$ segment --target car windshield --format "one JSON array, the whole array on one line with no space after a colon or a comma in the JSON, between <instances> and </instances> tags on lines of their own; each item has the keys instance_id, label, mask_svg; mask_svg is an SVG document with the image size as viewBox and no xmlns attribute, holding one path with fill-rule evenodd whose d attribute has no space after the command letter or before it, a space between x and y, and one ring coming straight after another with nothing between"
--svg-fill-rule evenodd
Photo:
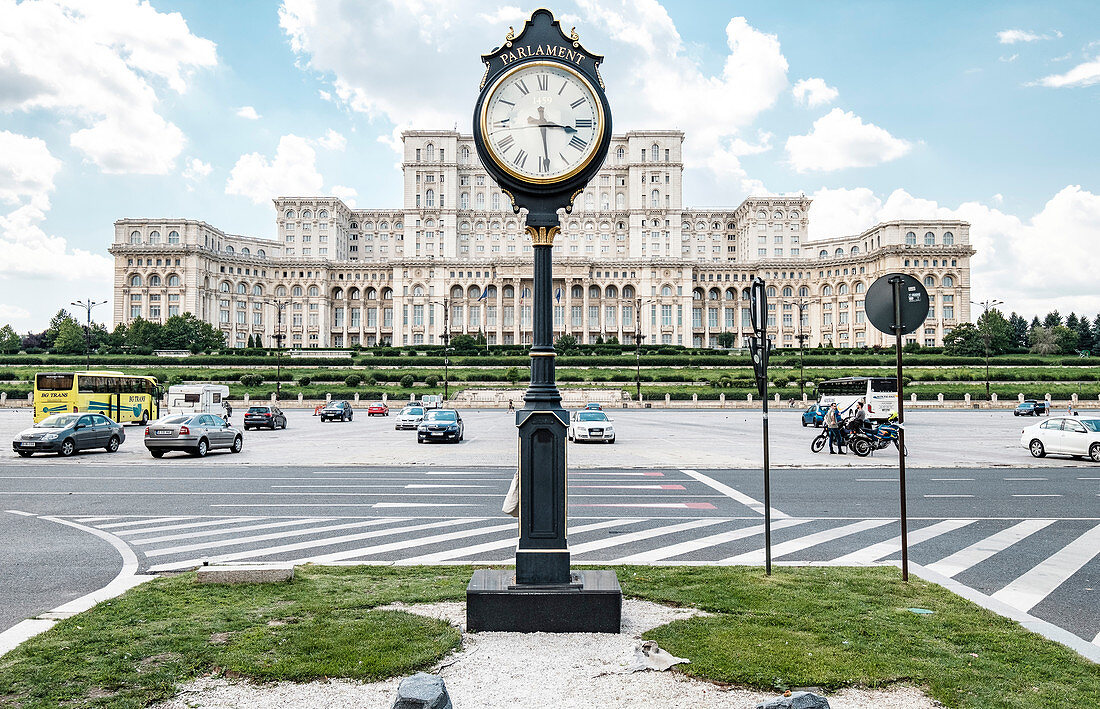
<instances>
[{"instance_id":1,"label":"car windshield","mask_svg":"<svg viewBox=\"0 0 1100 709\"><path fill-rule=\"evenodd\" d=\"M422 416L424 413L424 409L416 407L416 408L411 407L403 410L402 413L409 415L418 415Z\"/></svg>"},{"instance_id":2,"label":"car windshield","mask_svg":"<svg viewBox=\"0 0 1100 709\"><path fill-rule=\"evenodd\" d=\"M1026 402L1024 403L1019 404L1018 408L1024 409L1033 408L1035 404Z\"/></svg>"},{"instance_id":3,"label":"car windshield","mask_svg":"<svg viewBox=\"0 0 1100 709\"><path fill-rule=\"evenodd\" d=\"M426 420L435 421L453 422L457 420L457 415L455 411L436 410L427 412L426 416Z\"/></svg>"},{"instance_id":4,"label":"car windshield","mask_svg":"<svg viewBox=\"0 0 1100 709\"><path fill-rule=\"evenodd\" d=\"M326 408L342 408L346 402L340 401L334 401L327 405Z\"/></svg>"},{"instance_id":5,"label":"car windshield","mask_svg":"<svg viewBox=\"0 0 1100 709\"><path fill-rule=\"evenodd\" d=\"M37 428L66 428L73 424L79 418L79 414L56 414L48 417L37 424L33 426Z\"/></svg>"},{"instance_id":6,"label":"car windshield","mask_svg":"<svg viewBox=\"0 0 1100 709\"><path fill-rule=\"evenodd\" d=\"M267 407L254 406L249 408L248 413L267 413L271 410Z\"/></svg>"},{"instance_id":7,"label":"car windshield","mask_svg":"<svg viewBox=\"0 0 1100 709\"><path fill-rule=\"evenodd\" d=\"M1083 419L1079 422L1084 425L1089 431L1094 432L1100 432L1100 420L1089 420Z\"/></svg>"},{"instance_id":8,"label":"car windshield","mask_svg":"<svg viewBox=\"0 0 1100 709\"><path fill-rule=\"evenodd\" d=\"M182 424L186 423L191 420L192 416L186 415L177 415L173 416L169 416L161 419L158 423L171 425Z\"/></svg>"},{"instance_id":9,"label":"car windshield","mask_svg":"<svg viewBox=\"0 0 1100 709\"><path fill-rule=\"evenodd\" d=\"M375 402L370 405L373 407L383 407L385 403L381 402Z\"/></svg>"},{"instance_id":10,"label":"car windshield","mask_svg":"<svg viewBox=\"0 0 1100 709\"><path fill-rule=\"evenodd\" d=\"M594 411L583 411L578 414L578 420L583 421L608 421L607 417L605 413Z\"/></svg>"}]
</instances>

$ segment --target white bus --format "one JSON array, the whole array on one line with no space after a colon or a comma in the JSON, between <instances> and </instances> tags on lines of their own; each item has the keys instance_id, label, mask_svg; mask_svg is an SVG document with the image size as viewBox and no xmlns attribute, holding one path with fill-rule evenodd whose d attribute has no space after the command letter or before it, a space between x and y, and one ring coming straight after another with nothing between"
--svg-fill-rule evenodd
<instances>
[{"instance_id":1,"label":"white bus","mask_svg":"<svg viewBox=\"0 0 1100 709\"><path fill-rule=\"evenodd\" d=\"M220 416L224 414L224 402L229 396L229 386L216 384L191 384L189 385L173 385L168 388L163 415L194 413L205 413Z\"/></svg>"},{"instance_id":2,"label":"white bus","mask_svg":"<svg viewBox=\"0 0 1100 709\"><path fill-rule=\"evenodd\" d=\"M846 377L823 381L818 384L818 403L826 406L835 403L842 415L848 416L853 413L857 402L863 400L868 406L867 415L869 420L884 421L897 411L898 406L897 402L896 379L891 377Z\"/></svg>"}]
</instances>

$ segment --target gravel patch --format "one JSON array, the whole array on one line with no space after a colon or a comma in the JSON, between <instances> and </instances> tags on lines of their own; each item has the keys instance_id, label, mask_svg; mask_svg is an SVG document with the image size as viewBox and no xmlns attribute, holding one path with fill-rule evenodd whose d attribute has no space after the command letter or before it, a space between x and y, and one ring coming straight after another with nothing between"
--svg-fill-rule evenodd
<instances>
[{"instance_id":1,"label":"gravel patch","mask_svg":"<svg viewBox=\"0 0 1100 709\"><path fill-rule=\"evenodd\" d=\"M510 709L528 704L556 709L577 709L595 706L628 709L644 706L663 708L688 707L703 709L754 709L756 703L776 696L739 688L729 688L693 679L676 672L628 672L640 634L654 627L705 613L694 609L672 608L644 601L624 600L622 632L617 635L586 633L562 634L534 633L464 633L462 650L443 659L433 671L443 677L456 709ZM285 682L260 684L214 678L203 678L182 686L177 697L154 706L160 709L295 709L318 707L337 709L390 709L401 677L371 684L337 680L299 684ZM847 689L827 697L833 709L931 709L942 706L914 687L896 686L885 690ZM448 602L419 605L396 604L380 607L441 619L464 630L465 602Z\"/></svg>"}]
</instances>

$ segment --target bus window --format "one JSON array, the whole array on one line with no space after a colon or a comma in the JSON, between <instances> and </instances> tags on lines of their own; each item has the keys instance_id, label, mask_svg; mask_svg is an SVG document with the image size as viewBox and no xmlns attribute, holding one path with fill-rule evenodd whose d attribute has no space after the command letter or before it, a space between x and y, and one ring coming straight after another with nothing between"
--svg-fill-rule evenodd
<instances>
[{"instance_id":1,"label":"bus window","mask_svg":"<svg viewBox=\"0 0 1100 709\"><path fill-rule=\"evenodd\" d=\"M872 378L871 383L871 390L874 392L896 393L896 380L891 378Z\"/></svg>"},{"instance_id":2,"label":"bus window","mask_svg":"<svg viewBox=\"0 0 1100 709\"><path fill-rule=\"evenodd\" d=\"M67 373L59 373L55 374L36 374L36 386L39 390L48 391L68 391L72 389L74 378L73 374Z\"/></svg>"}]
</instances>

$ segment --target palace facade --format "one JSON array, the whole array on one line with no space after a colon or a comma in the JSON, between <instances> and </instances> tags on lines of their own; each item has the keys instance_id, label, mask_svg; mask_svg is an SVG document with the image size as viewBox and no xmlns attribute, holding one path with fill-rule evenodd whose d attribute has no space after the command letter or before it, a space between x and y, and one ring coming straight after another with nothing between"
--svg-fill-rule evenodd
<instances>
[{"instance_id":1,"label":"palace facade","mask_svg":"<svg viewBox=\"0 0 1100 709\"><path fill-rule=\"evenodd\" d=\"M489 179L477 160L472 137L452 131L410 131L403 134L403 206L398 209L351 209L337 197L276 197L276 240L228 234L204 222L184 219L121 219L115 222L114 322L126 324L139 317L155 322L187 311L223 330L231 346L244 347L250 336L266 346L309 348L442 343L443 334L484 333L490 344L530 343L532 335L532 247L506 196ZM923 280L933 303L926 323L907 340L937 347L957 323L970 321L970 247L968 222L937 220L900 220L877 224L856 235L809 239L809 197L750 197L736 207L684 207L682 197L682 131L633 131L614 137L605 166L577 198L554 244L554 331L591 343L600 338L631 342L638 331L647 343L717 348L720 333L734 333L738 347L750 333L748 295L752 278L760 275L769 286L768 327L776 345L863 347L893 343L867 323L862 302L866 289L879 275L900 270Z\"/></svg>"}]
</instances>

